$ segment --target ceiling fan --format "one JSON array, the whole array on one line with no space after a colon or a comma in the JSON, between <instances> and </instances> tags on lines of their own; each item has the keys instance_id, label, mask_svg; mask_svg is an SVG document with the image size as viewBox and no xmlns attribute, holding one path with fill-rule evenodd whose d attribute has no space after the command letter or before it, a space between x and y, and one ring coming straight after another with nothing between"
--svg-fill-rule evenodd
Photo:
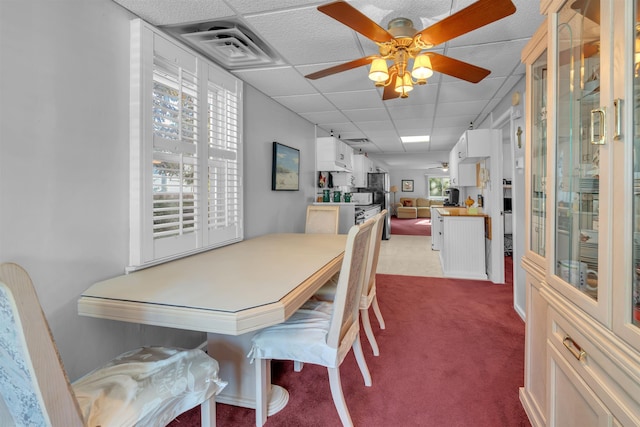
<instances>
[{"instance_id":1,"label":"ceiling fan","mask_svg":"<svg viewBox=\"0 0 640 427\"><path fill-rule=\"evenodd\" d=\"M448 162L443 162L439 164L437 164L434 166L428 165L430 166L425 169L428 171L448 172L449 167Z\"/></svg>"},{"instance_id":2,"label":"ceiling fan","mask_svg":"<svg viewBox=\"0 0 640 427\"><path fill-rule=\"evenodd\" d=\"M513 14L517 10L511 0L480 0L467 7L420 31L415 30L410 19L399 17L390 21L386 30L344 1L337 1L319 6L318 10L342 23L375 42L379 48L379 54L365 57L309 74L305 78L316 79L366 65L371 64L369 78L379 87L384 87L383 100L408 97L408 92L412 90L414 82L422 86L435 71L474 83L481 81L489 74L489 70L427 50L454 38ZM412 58L414 67L409 73L409 62ZM391 66L387 66L387 61L391 61Z\"/></svg>"}]
</instances>

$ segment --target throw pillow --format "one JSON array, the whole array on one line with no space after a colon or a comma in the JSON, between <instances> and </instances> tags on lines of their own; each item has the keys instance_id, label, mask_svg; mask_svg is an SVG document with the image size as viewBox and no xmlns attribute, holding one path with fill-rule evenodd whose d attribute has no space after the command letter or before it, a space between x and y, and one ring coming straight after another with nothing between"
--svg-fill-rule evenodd
<instances>
[{"instance_id":1,"label":"throw pillow","mask_svg":"<svg viewBox=\"0 0 640 427\"><path fill-rule=\"evenodd\" d=\"M413 207L413 201L411 200L404 200L403 202L403 206L406 207Z\"/></svg>"}]
</instances>

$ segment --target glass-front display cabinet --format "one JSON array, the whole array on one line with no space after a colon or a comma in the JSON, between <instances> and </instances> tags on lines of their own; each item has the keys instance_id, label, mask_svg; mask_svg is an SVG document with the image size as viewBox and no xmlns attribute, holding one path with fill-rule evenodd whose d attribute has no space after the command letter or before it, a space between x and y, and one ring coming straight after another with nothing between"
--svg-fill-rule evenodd
<instances>
[{"instance_id":1,"label":"glass-front display cabinet","mask_svg":"<svg viewBox=\"0 0 640 427\"><path fill-rule=\"evenodd\" d=\"M530 184L527 188L529 244L522 263L527 277L527 298L525 356L525 384L519 395L533 426L640 426L640 18L640 0L541 0L541 12L547 15L547 81L539 81L536 66L546 67L541 57L527 63L528 92L529 157L527 174ZM544 215L545 240L534 240L535 218ZM540 196L546 198L546 210L539 214L535 200ZM546 96L536 93L536 85L547 85ZM546 139L546 153L539 145Z\"/></svg>"}]
</instances>

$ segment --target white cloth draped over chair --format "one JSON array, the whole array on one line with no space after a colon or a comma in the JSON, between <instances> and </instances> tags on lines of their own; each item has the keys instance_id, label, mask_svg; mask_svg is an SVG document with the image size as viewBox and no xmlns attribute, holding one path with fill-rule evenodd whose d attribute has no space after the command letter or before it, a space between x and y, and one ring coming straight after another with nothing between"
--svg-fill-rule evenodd
<instances>
[{"instance_id":1,"label":"white cloth draped over chair","mask_svg":"<svg viewBox=\"0 0 640 427\"><path fill-rule=\"evenodd\" d=\"M367 264L367 270L365 280L365 284L362 289L362 294L360 302L360 313L364 330L372 348L373 354L379 356L379 348L372 329L369 316L369 308L372 307L378 321L381 329L385 329L385 324L378 304L376 292L376 274L385 215L389 212L385 209L374 217L375 223L371 235L370 251ZM331 301L334 299L337 283L335 276L315 294L315 298L320 300Z\"/></svg>"},{"instance_id":2,"label":"white cloth draped over chair","mask_svg":"<svg viewBox=\"0 0 640 427\"><path fill-rule=\"evenodd\" d=\"M6 263L0 266L0 398L0 425L5 421L17 426L91 426L112 427L137 426L163 426L169 423L178 415L198 405L202 405L202 426L215 425L215 397L227 384L218 377L219 364L199 349L188 350L160 347L146 347L122 354L104 366L93 371L71 385L61 363L57 349L31 280L25 270L16 264Z\"/></svg>"},{"instance_id":3,"label":"white cloth draped over chair","mask_svg":"<svg viewBox=\"0 0 640 427\"><path fill-rule=\"evenodd\" d=\"M261 330L252 339L253 344L248 357L252 358L256 366L256 425L261 426L266 422L267 412L267 374L271 359L288 360L318 364L328 368L330 386L333 400L343 425L351 427L352 421L343 395L340 378L339 366L352 348L367 387L371 385L371 379L361 347L359 335L359 302L364 282L371 234L374 222L371 218L361 225L352 227L348 234L344 257L336 289L335 300L331 302L309 300L285 322Z\"/></svg>"},{"instance_id":4,"label":"white cloth draped over chair","mask_svg":"<svg viewBox=\"0 0 640 427\"><path fill-rule=\"evenodd\" d=\"M305 233L332 234L338 234L339 226L339 206L335 205L330 205L326 206L320 205L308 205L307 210L305 228Z\"/></svg>"}]
</instances>

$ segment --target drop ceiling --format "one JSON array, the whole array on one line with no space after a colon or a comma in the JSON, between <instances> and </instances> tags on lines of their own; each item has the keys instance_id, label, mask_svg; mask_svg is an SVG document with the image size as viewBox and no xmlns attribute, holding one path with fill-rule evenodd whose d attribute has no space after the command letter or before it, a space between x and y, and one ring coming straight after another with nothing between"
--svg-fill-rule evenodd
<instances>
[{"instance_id":1,"label":"drop ceiling","mask_svg":"<svg viewBox=\"0 0 640 427\"><path fill-rule=\"evenodd\" d=\"M512 0L516 7L514 14L435 47L433 51L491 70L491 74L479 83L474 84L435 72L425 86L416 86L407 98L382 101L382 89L376 88L368 78L368 67L364 66L316 80L305 79L307 74L379 52L376 44L348 27L318 11L317 6L328 3L304 0L160 0L154 1L114 0L146 21L171 33L187 43L207 37L205 33L185 37L179 34L196 31L227 31L220 53L232 59L226 67L244 81L327 132L332 131L359 151L385 163L389 169L425 169L437 162L448 160L448 152L463 132L473 124L480 124L525 74L525 67L520 61L520 52L543 20L539 12L539 2L532 0ZM391 18L402 17L411 19L416 29L421 30L472 4L476 0L355 0L348 3L386 29ZM430 134L430 143L403 144L399 137ZM201 43L193 46L219 63L225 60Z\"/></svg>"}]
</instances>

